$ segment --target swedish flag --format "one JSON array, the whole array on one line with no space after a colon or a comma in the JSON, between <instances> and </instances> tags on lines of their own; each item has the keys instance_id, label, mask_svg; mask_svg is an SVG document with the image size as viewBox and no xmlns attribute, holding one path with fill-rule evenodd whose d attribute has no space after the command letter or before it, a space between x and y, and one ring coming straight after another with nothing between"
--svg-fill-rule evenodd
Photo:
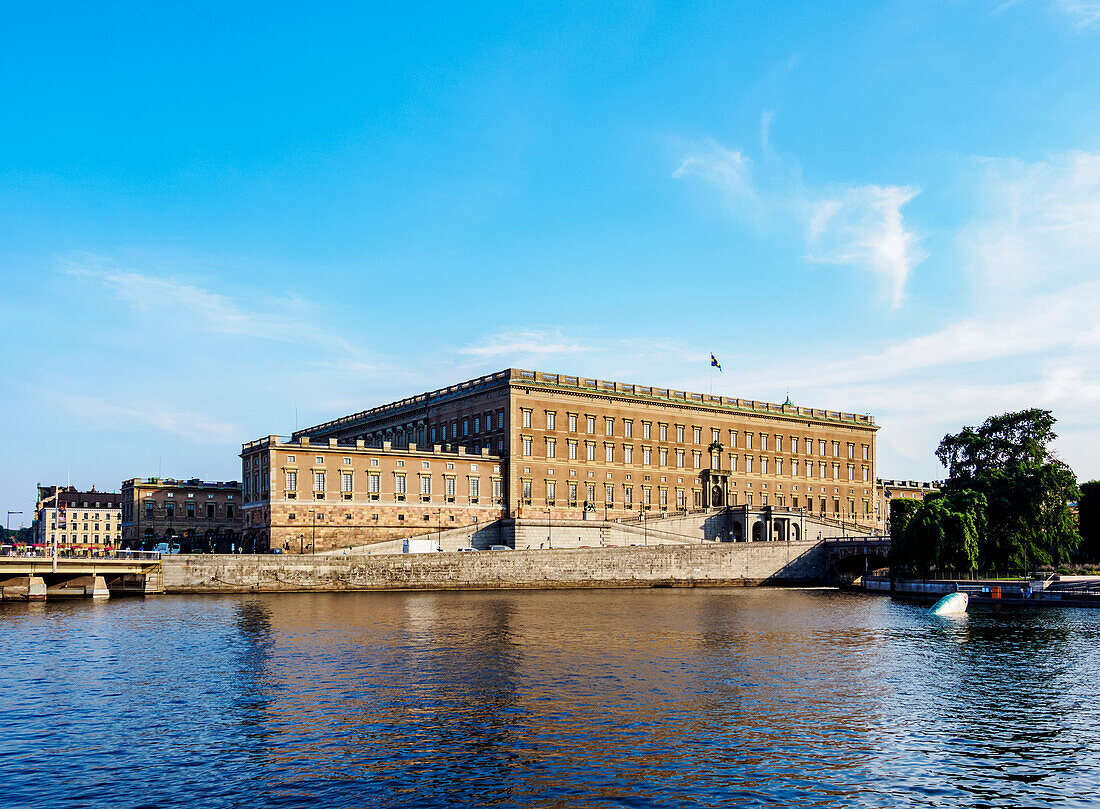
<instances>
[{"instance_id":1,"label":"swedish flag","mask_svg":"<svg viewBox=\"0 0 1100 809\"><path fill-rule=\"evenodd\" d=\"M722 369L719 362L712 352L711 356L711 360L710 365L717 368L721 373Z\"/></svg>"}]
</instances>

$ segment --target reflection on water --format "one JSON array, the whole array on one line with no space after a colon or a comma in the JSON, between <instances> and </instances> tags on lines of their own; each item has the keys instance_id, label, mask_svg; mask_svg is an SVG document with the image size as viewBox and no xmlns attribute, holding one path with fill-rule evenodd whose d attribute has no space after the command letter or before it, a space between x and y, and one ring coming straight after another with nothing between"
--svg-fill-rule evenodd
<instances>
[{"instance_id":1,"label":"reflection on water","mask_svg":"<svg viewBox=\"0 0 1100 809\"><path fill-rule=\"evenodd\" d=\"M325 806L713 806L778 804L868 806L1087 806L1099 787L1100 713L1095 688L1100 612L1069 610L979 612L951 620L927 616L921 606L832 592L729 589L480 593L318 594L5 604L0 609L0 707L5 718L3 803L24 806L299 806L315 798Z\"/></svg>"}]
</instances>

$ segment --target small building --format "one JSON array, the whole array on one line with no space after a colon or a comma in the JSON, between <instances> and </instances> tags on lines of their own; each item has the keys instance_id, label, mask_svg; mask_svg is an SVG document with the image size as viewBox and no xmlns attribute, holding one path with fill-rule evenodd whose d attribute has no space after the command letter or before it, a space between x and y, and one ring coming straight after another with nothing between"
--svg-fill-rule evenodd
<instances>
[{"instance_id":1,"label":"small building","mask_svg":"<svg viewBox=\"0 0 1100 809\"><path fill-rule=\"evenodd\" d=\"M197 479L181 480L157 478L136 478L123 482L121 496L122 547L133 549L150 549L159 542L179 544L182 552L227 552L242 543L241 483L237 482L208 482Z\"/></svg>"},{"instance_id":2,"label":"small building","mask_svg":"<svg viewBox=\"0 0 1100 809\"><path fill-rule=\"evenodd\" d=\"M35 544L82 550L92 550L119 546L121 539L121 500L119 492L98 492L94 486L88 491L79 491L74 486L37 485L38 496L35 513L36 529Z\"/></svg>"}]
</instances>

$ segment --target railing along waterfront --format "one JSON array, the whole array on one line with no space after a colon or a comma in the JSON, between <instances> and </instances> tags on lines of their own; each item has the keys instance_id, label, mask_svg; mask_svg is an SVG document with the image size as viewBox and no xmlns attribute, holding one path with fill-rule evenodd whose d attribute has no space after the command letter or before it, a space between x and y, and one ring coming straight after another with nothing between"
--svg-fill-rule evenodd
<instances>
[{"instance_id":1,"label":"railing along waterfront","mask_svg":"<svg viewBox=\"0 0 1100 809\"><path fill-rule=\"evenodd\" d=\"M66 548L58 548L56 554L51 547L39 545L16 546L10 545L0 545L0 557L13 558L32 558L51 559L55 557L59 559L115 559L127 561L153 561L161 559L166 554L156 551L117 549L102 549L98 550L86 549L75 550Z\"/></svg>"}]
</instances>

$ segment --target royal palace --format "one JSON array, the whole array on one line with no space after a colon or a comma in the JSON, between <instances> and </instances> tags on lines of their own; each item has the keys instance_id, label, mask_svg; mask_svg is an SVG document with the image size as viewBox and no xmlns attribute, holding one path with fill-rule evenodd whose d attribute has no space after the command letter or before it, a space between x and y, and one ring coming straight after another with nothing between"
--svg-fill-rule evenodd
<instances>
[{"instance_id":1,"label":"royal palace","mask_svg":"<svg viewBox=\"0 0 1100 809\"><path fill-rule=\"evenodd\" d=\"M510 369L301 429L289 437L271 436L243 445L243 528L257 547L317 550L355 546L499 520L587 520L626 521L660 513L740 509L820 517L864 531L881 525L875 502L875 423L871 416L601 380L517 369Z\"/></svg>"}]
</instances>

